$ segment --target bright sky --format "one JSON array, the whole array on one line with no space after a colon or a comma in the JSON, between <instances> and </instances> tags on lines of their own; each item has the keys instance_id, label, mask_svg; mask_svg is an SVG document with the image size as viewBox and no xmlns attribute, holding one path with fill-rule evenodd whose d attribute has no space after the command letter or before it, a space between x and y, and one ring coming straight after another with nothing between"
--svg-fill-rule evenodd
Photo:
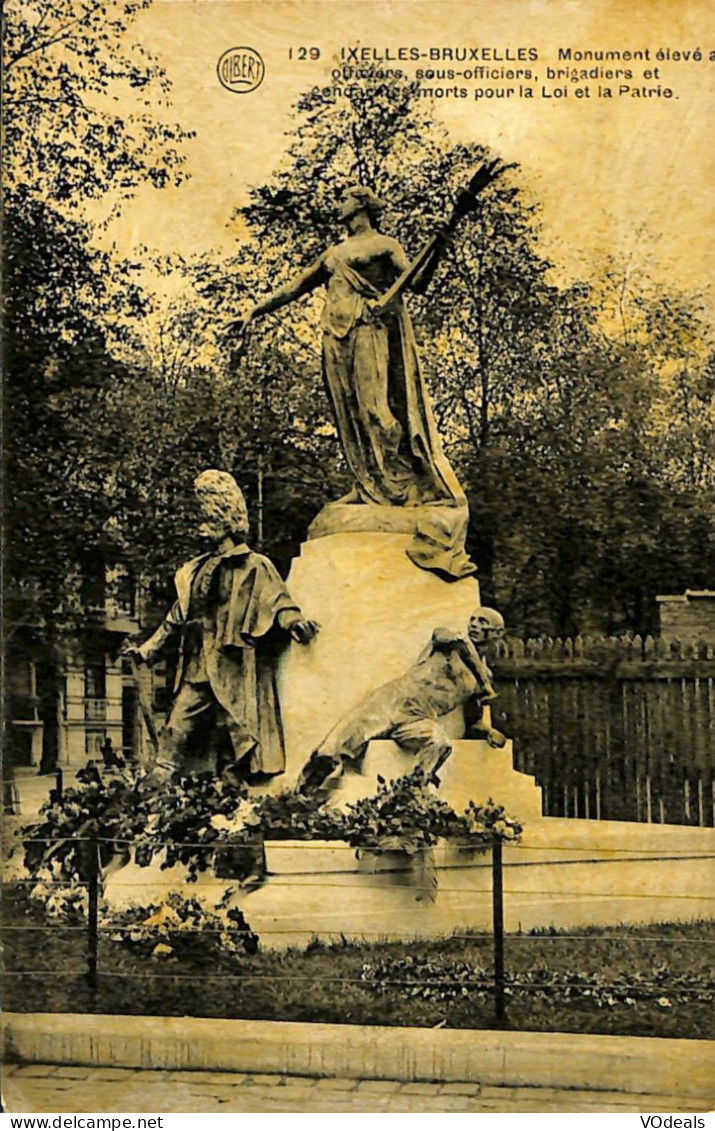
<instances>
[{"instance_id":1,"label":"bright sky","mask_svg":"<svg viewBox=\"0 0 715 1131\"><path fill-rule=\"evenodd\" d=\"M247 186L261 182L279 161L291 126L291 105L302 89L326 82L325 67L340 48L356 44L396 52L399 47L480 47L502 52L535 46L539 61L491 65L530 66L539 77L534 92L564 84L546 81L546 66L634 68L632 87L671 87L676 98L618 96L609 101L595 97L598 84L618 87L620 81L588 80L591 98L576 98L576 85L567 82L568 97L474 101L475 80L459 79L441 85L467 87L469 98L443 100L434 105L454 140L485 142L508 161L518 161L543 207L547 251L570 272L581 273L583 261L618 252L662 281L704 289L713 277L713 192L715 156L711 130L715 65L707 56L715 47L712 6L704 0L499 0L362 0L157 0L134 24L137 37L158 56L174 83L172 117L199 134L190 147L190 182L173 191L143 190L110 231L123 252L140 241L163 251L194 252L232 244L226 223L233 207L244 200ZM240 45L257 48L266 64L265 80L253 94L236 94L223 89L216 76L217 59L228 48ZM648 62L558 62L558 48L651 51ZM658 48L705 53L702 61L658 61ZM288 60L289 47L317 46L322 54L319 62ZM646 82L641 71L658 67L660 73ZM480 85L505 86L485 79Z\"/></svg>"}]
</instances>

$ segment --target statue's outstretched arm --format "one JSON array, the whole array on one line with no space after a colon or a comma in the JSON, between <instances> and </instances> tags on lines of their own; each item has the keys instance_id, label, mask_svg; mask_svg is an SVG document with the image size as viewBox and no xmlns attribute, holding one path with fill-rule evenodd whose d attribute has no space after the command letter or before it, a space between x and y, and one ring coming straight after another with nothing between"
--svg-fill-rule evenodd
<instances>
[{"instance_id":1,"label":"statue's outstretched arm","mask_svg":"<svg viewBox=\"0 0 715 1131\"><path fill-rule=\"evenodd\" d=\"M266 298L257 303L247 314L229 327L229 332L233 333L242 338L252 321L261 316L279 309L310 292L325 281L324 261L322 255L307 268L307 269L279 288Z\"/></svg>"},{"instance_id":2,"label":"statue's outstretched arm","mask_svg":"<svg viewBox=\"0 0 715 1131\"><path fill-rule=\"evenodd\" d=\"M184 622L178 601L176 601L154 633L141 646L131 645L125 649L123 654L133 656L139 661L151 664L163 647L167 640L179 630Z\"/></svg>"},{"instance_id":3,"label":"statue's outstretched arm","mask_svg":"<svg viewBox=\"0 0 715 1131\"><path fill-rule=\"evenodd\" d=\"M306 269L283 286L277 289L264 300L256 304L251 313L251 317L256 317L262 314L269 313L282 307L310 292L324 281L323 257L321 256Z\"/></svg>"}]
</instances>

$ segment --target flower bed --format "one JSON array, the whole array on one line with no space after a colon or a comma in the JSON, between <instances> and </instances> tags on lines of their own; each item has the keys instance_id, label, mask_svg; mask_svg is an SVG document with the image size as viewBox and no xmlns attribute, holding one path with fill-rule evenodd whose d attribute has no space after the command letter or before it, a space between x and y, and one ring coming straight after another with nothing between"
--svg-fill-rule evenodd
<instances>
[{"instance_id":1,"label":"flower bed","mask_svg":"<svg viewBox=\"0 0 715 1131\"><path fill-rule=\"evenodd\" d=\"M266 871L264 848L266 841L318 841L346 843L375 870L391 865L385 854L400 853L400 859L413 860L424 870L432 864L426 853L440 842L474 848L484 847L496 837L509 841L518 839L522 827L490 800L482 807L471 801L463 814L457 814L428 787L420 770L390 783L381 780L376 794L338 811L291 792L249 798L245 787L205 774L177 778L158 787L144 769L124 765L100 772L93 765L77 774L79 784L43 807L39 821L23 830L26 869L37 881L32 893L52 915L86 912L86 897L75 883L86 881L91 872L90 853L98 851L104 872L115 872L130 860L144 868L157 861L163 870L183 866L185 882L192 883L209 870L227 881L227 889L213 908L200 896L201 914L218 914L230 938L230 898L242 886L249 889L260 883ZM138 928L159 913L156 906L133 909ZM119 925L126 925L127 908Z\"/></svg>"},{"instance_id":2,"label":"flower bed","mask_svg":"<svg viewBox=\"0 0 715 1131\"><path fill-rule=\"evenodd\" d=\"M85 974L86 952L82 918L48 918L43 906L25 895L25 884L8 891L5 918L5 1009L23 1012L90 1012L213 1017L474 1029L494 1027L490 936L475 934L423 942L313 945L303 952L253 953L241 943L229 949L222 945L219 925L215 931L189 907L183 924L165 914L142 934L130 923L125 924L135 935L128 946L115 928L100 933L98 990L92 996ZM577 939L558 932L506 936L507 1022L514 1029L709 1039L714 1038L709 952L715 939L715 926L710 922L582 931ZM16 979L13 970L32 971L40 965L42 969ZM200 932L189 929L198 921Z\"/></svg>"}]
</instances>

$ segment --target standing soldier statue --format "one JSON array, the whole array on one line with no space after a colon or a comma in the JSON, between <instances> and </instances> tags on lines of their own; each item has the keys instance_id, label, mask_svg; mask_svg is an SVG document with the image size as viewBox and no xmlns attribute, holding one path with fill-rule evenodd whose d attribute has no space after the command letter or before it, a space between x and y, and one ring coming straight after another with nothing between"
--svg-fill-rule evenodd
<instances>
[{"instance_id":1,"label":"standing soldier statue","mask_svg":"<svg viewBox=\"0 0 715 1131\"><path fill-rule=\"evenodd\" d=\"M285 767L284 743L274 671L276 645L291 640L307 646L318 631L316 624L304 617L270 559L252 550L246 542L248 523L245 499L234 478L226 472L212 469L199 474L194 485L203 517L200 533L212 543L212 550L182 564L175 576L176 600L155 633L142 646L130 645L123 653L136 662L152 663L170 639L179 636L179 659L168 721L159 735L156 768L159 773L189 773L215 769L216 763L208 737L218 727L228 734L232 778L256 778L282 773Z\"/></svg>"}]
</instances>

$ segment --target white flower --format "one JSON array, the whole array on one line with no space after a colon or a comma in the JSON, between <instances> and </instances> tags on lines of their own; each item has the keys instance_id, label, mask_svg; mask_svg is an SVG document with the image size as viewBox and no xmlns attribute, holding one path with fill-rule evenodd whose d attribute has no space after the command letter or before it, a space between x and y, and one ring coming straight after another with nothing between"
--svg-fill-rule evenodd
<instances>
[{"instance_id":1,"label":"white flower","mask_svg":"<svg viewBox=\"0 0 715 1131\"><path fill-rule=\"evenodd\" d=\"M660 997L657 1001L658 1005L663 1008L667 1008L671 1007L672 1003L668 998L664 997Z\"/></svg>"},{"instance_id":2,"label":"white flower","mask_svg":"<svg viewBox=\"0 0 715 1131\"><path fill-rule=\"evenodd\" d=\"M152 956L161 957L166 957L173 953L173 948L163 943L159 943L154 948L152 952Z\"/></svg>"},{"instance_id":3,"label":"white flower","mask_svg":"<svg viewBox=\"0 0 715 1131\"><path fill-rule=\"evenodd\" d=\"M256 826L261 822L254 805L246 799L242 799L239 804L234 814L234 819L240 818L244 826L249 827Z\"/></svg>"},{"instance_id":4,"label":"white flower","mask_svg":"<svg viewBox=\"0 0 715 1131\"><path fill-rule=\"evenodd\" d=\"M259 822L255 807L249 802L241 799L232 815L228 817L222 814L214 814L210 820L211 827L217 831L222 832L237 833L246 828L256 826Z\"/></svg>"},{"instance_id":5,"label":"white flower","mask_svg":"<svg viewBox=\"0 0 715 1131\"><path fill-rule=\"evenodd\" d=\"M218 831L236 831L235 819L229 819L222 814L216 814L211 817L210 822L211 827Z\"/></svg>"}]
</instances>

